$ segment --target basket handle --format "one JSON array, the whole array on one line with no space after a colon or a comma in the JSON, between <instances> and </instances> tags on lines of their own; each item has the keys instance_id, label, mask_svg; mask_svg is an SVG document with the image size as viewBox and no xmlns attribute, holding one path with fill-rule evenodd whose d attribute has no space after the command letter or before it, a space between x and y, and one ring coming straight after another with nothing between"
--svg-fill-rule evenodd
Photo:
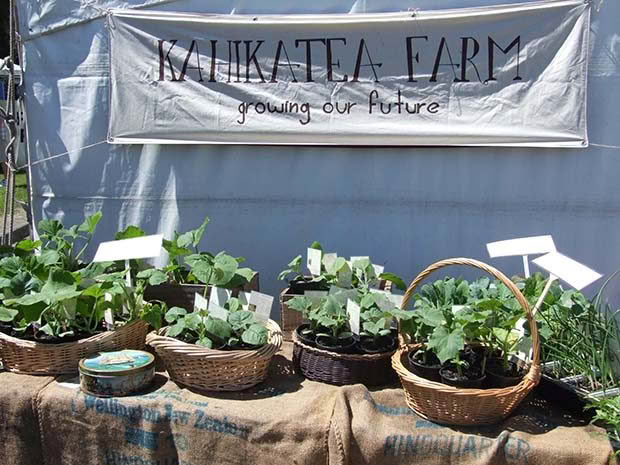
<instances>
[{"instance_id":1,"label":"basket handle","mask_svg":"<svg viewBox=\"0 0 620 465\"><path fill-rule=\"evenodd\" d=\"M453 265L463 265L475 267L491 275L499 280L508 287L526 313L526 317L530 327L533 353L532 364L536 366L540 366L540 342L537 328L533 314L528 302L520 291L513 282L497 269L491 266L477 260L466 258L451 258L438 261L430 265L421 272L418 275L410 284L402 300L401 309L406 310L407 305L417 286L432 273L442 268ZM399 327L399 341L402 346L406 344L404 337L400 331L400 324Z\"/></svg>"}]
</instances>

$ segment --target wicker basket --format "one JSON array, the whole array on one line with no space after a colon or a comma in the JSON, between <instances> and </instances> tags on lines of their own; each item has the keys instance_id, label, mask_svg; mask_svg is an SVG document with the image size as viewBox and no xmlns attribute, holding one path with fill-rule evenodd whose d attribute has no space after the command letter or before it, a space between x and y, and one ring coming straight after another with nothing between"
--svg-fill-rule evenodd
<instances>
[{"instance_id":1,"label":"wicker basket","mask_svg":"<svg viewBox=\"0 0 620 465\"><path fill-rule=\"evenodd\" d=\"M294 297L302 295L303 294L294 294L290 292L290 288L286 288L282 290L280 297L281 321L281 326L284 338L285 341L293 341L293 333L297 327L306 322L303 317L302 313L288 308L286 302ZM379 289L391 292L392 283L390 281L380 280L378 287Z\"/></svg>"},{"instance_id":2,"label":"wicker basket","mask_svg":"<svg viewBox=\"0 0 620 465\"><path fill-rule=\"evenodd\" d=\"M334 385L340 385L363 384L369 387L389 384L395 381L396 377L390 362L391 358L395 351L376 354L342 354L320 349L306 345L299 340L294 330L292 334L294 345L293 360L296 371L308 379Z\"/></svg>"},{"instance_id":3,"label":"wicker basket","mask_svg":"<svg viewBox=\"0 0 620 465\"><path fill-rule=\"evenodd\" d=\"M148 324L141 320L138 320L112 331L105 332L73 342L56 344L45 344L19 339L0 333L0 358L6 370L26 374L55 375L77 373L79 360L99 351L111 351L123 349L145 349L145 338L148 331Z\"/></svg>"},{"instance_id":4,"label":"wicker basket","mask_svg":"<svg viewBox=\"0 0 620 465\"><path fill-rule=\"evenodd\" d=\"M154 348L158 356L162 358L171 379L181 385L200 390L213 391L240 391L251 387L265 380L267 376L270 362L274 354L280 349L282 342L282 334L278 325L270 319L266 325L269 332L268 344L256 350L247 350L225 351L208 349L194 344L189 344L170 337L165 336L167 327L147 334L147 344Z\"/></svg>"},{"instance_id":5,"label":"wicker basket","mask_svg":"<svg viewBox=\"0 0 620 465\"><path fill-rule=\"evenodd\" d=\"M466 265L478 268L490 274L504 283L511 291L526 312L526 316L532 330L533 358L528 372L519 384L505 388L489 389L465 389L453 387L416 376L406 368L406 356L408 351L416 348L416 344L411 344L406 335L399 334L400 347L392 357L392 365L400 377L405 393L407 405L423 417L439 423L456 425L493 424L508 416L538 383L541 376L541 371L539 355L540 345L537 329L528 303L519 290L507 277L493 267L472 259L454 258L440 261L426 268L411 283L405 294L401 308L405 309L409 300L418 284L437 269L452 265Z\"/></svg>"}]
</instances>

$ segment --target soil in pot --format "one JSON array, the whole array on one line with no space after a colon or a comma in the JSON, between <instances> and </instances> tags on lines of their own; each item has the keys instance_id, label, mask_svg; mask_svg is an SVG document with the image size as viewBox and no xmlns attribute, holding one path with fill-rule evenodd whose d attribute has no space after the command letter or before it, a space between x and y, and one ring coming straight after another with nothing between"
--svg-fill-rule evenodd
<instances>
[{"instance_id":1,"label":"soil in pot","mask_svg":"<svg viewBox=\"0 0 620 465\"><path fill-rule=\"evenodd\" d=\"M362 353L371 354L390 352L395 350L397 346L397 339L394 335L390 334L391 335L382 336L376 339L372 338L362 338L358 343L358 348Z\"/></svg>"},{"instance_id":2,"label":"soil in pot","mask_svg":"<svg viewBox=\"0 0 620 465\"><path fill-rule=\"evenodd\" d=\"M315 340L316 346L320 349L333 352L340 353L356 353L356 342L354 338L339 339L335 339L328 336L322 335L318 335Z\"/></svg>"},{"instance_id":3,"label":"soil in pot","mask_svg":"<svg viewBox=\"0 0 620 465\"><path fill-rule=\"evenodd\" d=\"M315 340L315 334L310 328L310 323L304 323L296 328L296 334L300 342L304 344L312 347L316 347Z\"/></svg>"},{"instance_id":4,"label":"soil in pot","mask_svg":"<svg viewBox=\"0 0 620 465\"><path fill-rule=\"evenodd\" d=\"M508 365L509 369L506 371L504 367L503 359L493 358L488 360L486 370L488 388L502 388L517 385L523 378L525 371L522 367L520 369L516 362L508 361Z\"/></svg>"},{"instance_id":5,"label":"soil in pot","mask_svg":"<svg viewBox=\"0 0 620 465\"><path fill-rule=\"evenodd\" d=\"M481 373L480 369L476 367L466 368L462 368L462 375L459 375L456 367L452 365L446 365L445 367L441 368L439 372L443 383L452 386L463 388L481 389L485 379L485 375Z\"/></svg>"},{"instance_id":6,"label":"soil in pot","mask_svg":"<svg viewBox=\"0 0 620 465\"><path fill-rule=\"evenodd\" d=\"M439 373L441 368L441 364L439 360L433 352L420 349L411 351L407 355L409 370L416 375L429 380L437 382L441 382L441 377ZM424 360L426 352L426 361Z\"/></svg>"}]
</instances>

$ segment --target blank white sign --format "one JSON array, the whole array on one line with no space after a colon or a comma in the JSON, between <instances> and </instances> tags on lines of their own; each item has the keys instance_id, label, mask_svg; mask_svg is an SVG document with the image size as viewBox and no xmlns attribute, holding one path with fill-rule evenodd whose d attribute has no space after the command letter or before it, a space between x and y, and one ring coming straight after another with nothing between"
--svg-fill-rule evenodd
<instances>
[{"instance_id":1,"label":"blank white sign","mask_svg":"<svg viewBox=\"0 0 620 465\"><path fill-rule=\"evenodd\" d=\"M552 252L533 260L533 263L564 281L577 290L580 290L602 277L602 275L586 266L558 252Z\"/></svg>"},{"instance_id":2,"label":"blank white sign","mask_svg":"<svg viewBox=\"0 0 620 465\"><path fill-rule=\"evenodd\" d=\"M135 259L158 257L161 253L163 238L162 234L153 235L135 238L114 241L104 242L100 244L92 262L101 262L122 260Z\"/></svg>"},{"instance_id":3,"label":"blank white sign","mask_svg":"<svg viewBox=\"0 0 620 465\"><path fill-rule=\"evenodd\" d=\"M555 245L552 236L547 235L535 236L492 242L487 244L488 253L491 258L509 256L543 254L556 251Z\"/></svg>"}]
</instances>

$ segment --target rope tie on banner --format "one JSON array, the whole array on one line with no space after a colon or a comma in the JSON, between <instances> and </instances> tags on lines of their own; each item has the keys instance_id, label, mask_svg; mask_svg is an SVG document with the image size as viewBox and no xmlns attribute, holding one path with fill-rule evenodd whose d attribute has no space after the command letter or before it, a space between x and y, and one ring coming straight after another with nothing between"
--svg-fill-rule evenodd
<instances>
[{"instance_id":1,"label":"rope tie on banner","mask_svg":"<svg viewBox=\"0 0 620 465\"><path fill-rule=\"evenodd\" d=\"M22 166L17 169L19 170L30 166L31 167L38 164L74 153L99 145L109 142L107 140L103 140L98 142L87 145L61 153L50 156L30 163Z\"/></svg>"},{"instance_id":2,"label":"rope tie on banner","mask_svg":"<svg viewBox=\"0 0 620 465\"><path fill-rule=\"evenodd\" d=\"M15 116L15 101L16 97L15 92L15 71L14 67L17 37L16 28L15 0L9 0L9 57L7 62L9 73L7 103L6 110L0 109L0 115L9 132L9 141L5 149L5 158L2 162L6 163L7 168L5 199L3 217L3 224L2 237L0 241L4 246L12 243L12 233L14 225L15 185L15 145L17 138L17 130ZM7 222L8 224L8 235L7 232Z\"/></svg>"}]
</instances>

